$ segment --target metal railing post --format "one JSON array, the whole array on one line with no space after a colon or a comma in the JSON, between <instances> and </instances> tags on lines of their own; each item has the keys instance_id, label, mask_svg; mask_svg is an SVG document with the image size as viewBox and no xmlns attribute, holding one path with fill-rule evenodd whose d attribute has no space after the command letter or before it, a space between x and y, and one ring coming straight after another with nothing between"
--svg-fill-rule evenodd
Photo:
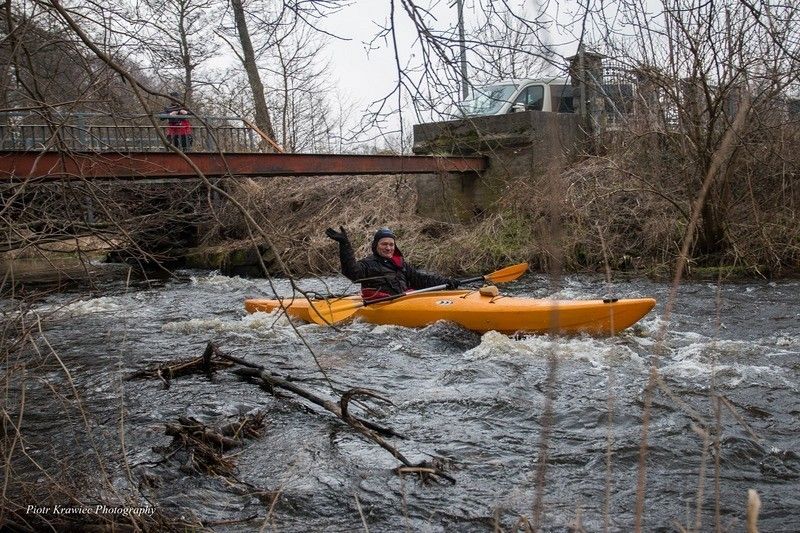
<instances>
[{"instance_id":1,"label":"metal railing post","mask_svg":"<svg viewBox=\"0 0 800 533\"><path fill-rule=\"evenodd\" d=\"M254 133L251 128L247 128L247 136L248 140L247 149L249 151L254 151L252 152L258 151L257 149L257 145L254 138Z\"/></svg>"},{"instance_id":2,"label":"metal railing post","mask_svg":"<svg viewBox=\"0 0 800 533\"><path fill-rule=\"evenodd\" d=\"M79 113L76 115L77 121L77 139L80 147L84 149L86 148L87 141L86 120L84 113Z\"/></svg>"}]
</instances>

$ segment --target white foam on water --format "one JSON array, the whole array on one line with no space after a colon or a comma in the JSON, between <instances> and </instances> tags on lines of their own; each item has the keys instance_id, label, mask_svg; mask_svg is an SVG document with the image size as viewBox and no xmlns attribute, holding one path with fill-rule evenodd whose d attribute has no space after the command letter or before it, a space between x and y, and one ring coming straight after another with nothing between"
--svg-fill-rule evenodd
<instances>
[{"instance_id":1,"label":"white foam on water","mask_svg":"<svg viewBox=\"0 0 800 533\"><path fill-rule=\"evenodd\" d=\"M366 327L370 328L370 334L375 335L392 335L401 334L404 332L415 332L420 335L424 335L425 330L430 326L422 329L416 328L411 328L403 326L390 324L384 325L375 325L374 327L369 323L364 321L360 318L357 318L348 324L349 326Z\"/></svg>"},{"instance_id":2,"label":"white foam on water","mask_svg":"<svg viewBox=\"0 0 800 533\"><path fill-rule=\"evenodd\" d=\"M679 378L690 381L707 380L710 378L712 371L712 366L696 359L684 359L672 363L662 364L659 371L664 375ZM723 365L715 365L713 371L719 376L725 376L725 382L730 385L735 386L741 382L740 376L731 376L727 371L730 367Z\"/></svg>"},{"instance_id":3,"label":"white foam on water","mask_svg":"<svg viewBox=\"0 0 800 533\"><path fill-rule=\"evenodd\" d=\"M553 299L588 300L593 300L611 297L621 299L650 297L653 295L644 293L640 290L632 288L629 284L621 283L613 283L609 284L595 280L589 280L581 278L567 278L563 280L564 286L556 292L547 294L545 297Z\"/></svg>"},{"instance_id":4,"label":"white foam on water","mask_svg":"<svg viewBox=\"0 0 800 533\"><path fill-rule=\"evenodd\" d=\"M654 332L662 328L670 328L670 321L664 319L662 316L651 311L636 323L636 324L641 326L649 330Z\"/></svg>"},{"instance_id":5,"label":"white foam on water","mask_svg":"<svg viewBox=\"0 0 800 533\"><path fill-rule=\"evenodd\" d=\"M116 312L124 308L119 297L111 296L105 296L86 300L81 300L62 306L56 306L48 305L35 309L40 313L48 313L52 312L59 313L63 313L72 316L81 316L99 313L107 313Z\"/></svg>"},{"instance_id":6,"label":"white foam on water","mask_svg":"<svg viewBox=\"0 0 800 533\"><path fill-rule=\"evenodd\" d=\"M557 292L549 294L546 298L556 300L595 300L601 298L600 294L594 290L588 291L586 287L581 286L579 287L565 287Z\"/></svg>"},{"instance_id":7,"label":"white foam on water","mask_svg":"<svg viewBox=\"0 0 800 533\"><path fill-rule=\"evenodd\" d=\"M482 335L480 344L464 353L464 360L479 360L507 356L532 355L536 355L532 348L523 343L508 336L495 331L490 331Z\"/></svg>"},{"instance_id":8,"label":"white foam on water","mask_svg":"<svg viewBox=\"0 0 800 533\"><path fill-rule=\"evenodd\" d=\"M207 288L220 291L237 291L255 288L255 283L251 280L236 276L232 277L226 276L216 271L203 275L194 275L190 276L190 283L195 286Z\"/></svg>"},{"instance_id":9,"label":"white foam on water","mask_svg":"<svg viewBox=\"0 0 800 533\"><path fill-rule=\"evenodd\" d=\"M782 347L788 347L786 348L796 347L800 346L800 337L784 336L780 336L774 338L773 342L775 346Z\"/></svg>"},{"instance_id":10,"label":"white foam on water","mask_svg":"<svg viewBox=\"0 0 800 533\"><path fill-rule=\"evenodd\" d=\"M733 387L748 383L759 384L771 383L779 386L796 387L785 375L785 370L777 366L769 365L770 357L792 353L785 351L779 351L746 341L722 340L713 341L709 340L672 349L666 357L660 369L664 375L691 381L709 381L714 374L717 381ZM754 363L742 364L742 357Z\"/></svg>"},{"instance_id":11,"label":"white foam on water","mask_svg":"<svg viewBox=\"0 0 800 533\"><path fill-rule=\"evenodd\" d=\"M260 278L254 279L242 278L238 276L230 277L215 271L204 275L190 275L190 282L193 286L215 292L229 292L246 294L250 297L263 298L286 298L295 297L302 300L305 296L294 287L289 279L281 278L275 278L271 280ZM296 280L296 286L302 291L325 296L333 293L352 292L352 283L344 277L325 277L321 278L305 278Z\"/></svg>"},{"instance_id":12,"label":"white foam on water","mask_svg":"<svg viewBox=\"0 0 800 533\"><path fill-rule=\"evenodd\" d=\"M285 313L276 310L271 313L258 312L246 315L240 319L202 318L196 318L183 321L168 322L162 326L162 331L167 332L190 334L201 333L212 331L219 333L226 332L248 334L256 334L263 337L288 336L295 336L294 332Z\"/></svg>"},{"instance_id":13,"label":"white foam on water","mask_svg":"<svg viewBox=\"0 0 800 533\"><path fill-rule=\"evenodd\" d=\"M387 325L378 325L372 329L371 333L375 335L385 335L397 330L397 326Z\"/></svg>"},{"instance_id":14,"label":"white foam on water","mask_svg":"<svg viewBox=\"0 0 800 533\"><path fill-rule=\"evenodd\" d=\"M660 369L661 374L686 381L703 382L710 382L713 373L716 382L731 387L737 387L743 384L749 384L762 386L769 383L779 386L795 389L794 385L782 375L782 371L773 367L735 364L730 365L722 364L713 365L696 360L689 359L664 365Z\"/></svg>"},{"instance_id":15,"label":"white foam on water","mask_svg":"<svg viewBox=\"0 0 800 533\"><path fill-rule=\"evenodd\" d=\"M686 361L700 361L701 357L704 359L710 345L704 342L697 342L673 350L669 355L670 359L677 362Z\"/></svg>"},{"instance_id":16,"label":"white foam on water","mask_svg":"<svg viewBox=\"0 0 800 533\"><path fill-rule=\"evenodd\" d=\"M620 343L611 338L573 337L555 337L547 335L534 335L517 339L494 331L490 331L483 335L479 345L465 352L464 358L468 360L474 360L511 357L516 358L521 357L545 358L554 353L558 356L587 362L596 367L606 367L621 361L634 362L638 364L643 364L642 358L628 346Z\"/></svg>"},{"instance_id":17,"label":"white foam on water","mask_svg":"<svg viewBox=\"0 0 800 533\"><path fill-rule=\"evenodd\" d=\"M716 340L700 336L703 340L673 349L671 353L670 359L678 361L689 359L695 359L710 363L714 357L718 363L724 364L742 357L746 357L751 360L762 363L771 356L777 354L766 345L749 341L722 339Z\"/></svg>"},{"instance_id":18,"label":"white foam on water","mask_svg":"<svg viewBox=\"0 0 800 533\"><path fill-rule=\"evenodd\" d=\"M673 338L698 343L702 344L706 342L710 341L710 338L702 334L692 331L669 331L668 335Z\"/></svg>"}]
</instances>

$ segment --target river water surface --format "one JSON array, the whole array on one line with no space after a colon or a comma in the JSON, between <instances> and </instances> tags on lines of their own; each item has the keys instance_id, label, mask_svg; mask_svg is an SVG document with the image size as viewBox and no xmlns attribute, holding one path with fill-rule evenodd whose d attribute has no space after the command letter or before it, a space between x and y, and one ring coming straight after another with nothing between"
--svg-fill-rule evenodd
<instances>
[{"instance_id":1,"label":"river water surface","mask_svg":"<svg viewBox=\"0 0 800 533\"><path fill-rule=\"evenodd\" d=\"M418 329L353 322L334 329L299 323L296 332L282 316L244 313L244 297L270 297L270 283L186 270L177 279L149 286L111 285L100 294L56 294L36 303L28 315L48 316L36 338L40 361L27 373L25 426L31 434L26 452L46 465L49 453L76 462L94 444L116 459L106 463L110 483L119 489L137 485L160 510L213 524L218 531L250 531L265 526L280 531L365 531L430 531L491 531L496 525L511 531L522 517L532 518L550 368L555 370L552 425L543 495L543 530L563 531L579 517L586 531L627 531L633 529L644 392L651 358L656 352L664 386L654 393L650 420L644 530L714 529L716 499L724 531L743 531L748 488L757 490L763 503L759 523L762 531L800 531L800 362L800 282L723 284L693 282L682 285L669 324L663 321L669 286L644 280L606 284L600 278L565 278L556 297L577 298L654 296L659 305L636 326L613 338L479 335L444 322ZM303 386L334 400L299 332L337 388L370 387L390 399L394 405L378 404L372 419L408 437L390 441L413 462L442 457L456 483L428 484L392 473L399 461L328 414L290 397L278 398L226 371L176 378L168 390L158 380L124 381L131 372L157 363L200 356L209 340L224 351L304 381ZM264 434L233 451L239 485L211 476L185 474L158 449L171 443L163 424L187 415L218 426L255 411L267 412ZM78 429L85 422L51 405L71 403L67 369L88 413L94 440ZM527 276L503 289L518 296L553 296L547 277ZM302 279L302 287L323 292L352 290L343 278ZM244 484L279 493L273 505L266 504L241 488ZM718 454L714 445L716 422L712 392L722 396ZM291 294L288 282L275 281L280 294ZM712 432L704 455L703 427Z\"/></svg>"}]
</instances>

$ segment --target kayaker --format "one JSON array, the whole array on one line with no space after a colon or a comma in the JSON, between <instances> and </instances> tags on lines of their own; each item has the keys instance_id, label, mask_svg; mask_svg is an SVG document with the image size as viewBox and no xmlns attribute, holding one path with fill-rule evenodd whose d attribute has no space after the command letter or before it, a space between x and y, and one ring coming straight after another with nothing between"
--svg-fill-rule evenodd
<instances>
[{"instance_id":1,"label":"kayaker","mask_svg":"<svg viewBox=\"0 0 800 533\"><path fill-rule=\"evenodd\" d=\"M448 290L458 288L459 281L455 279L422 272L414 268L406 262L400 250L396 245L396 235L388 228L380 228L374 235L371 246L372 255L357 261L346 231L341 225L339 232L330 227L325 232L328 237L338 242L342 273L350 280L361 284L362 298L371 299L439 285L447 285Z\"/></svg>"}]
</instances>

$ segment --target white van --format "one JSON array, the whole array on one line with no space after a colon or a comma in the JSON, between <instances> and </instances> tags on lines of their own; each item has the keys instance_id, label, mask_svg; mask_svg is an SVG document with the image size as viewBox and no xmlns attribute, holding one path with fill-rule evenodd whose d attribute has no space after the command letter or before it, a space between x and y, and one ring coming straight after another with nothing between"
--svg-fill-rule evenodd
<instances>
[{"instance_id":1,"label":"white van","mask_svg":"<svg viewBox=\"0 0 800 533\"><path fill-rule=\"evenodd\" d=\"M466 117L493 115L500 115L513 112L533 110L547 112L574 113L572 85L565 78L544 78L540 79L520 79L506 80L482 87L474 88L469 99L455 104L454 115L461 118Z\"/></svg>"}]
</instances>

